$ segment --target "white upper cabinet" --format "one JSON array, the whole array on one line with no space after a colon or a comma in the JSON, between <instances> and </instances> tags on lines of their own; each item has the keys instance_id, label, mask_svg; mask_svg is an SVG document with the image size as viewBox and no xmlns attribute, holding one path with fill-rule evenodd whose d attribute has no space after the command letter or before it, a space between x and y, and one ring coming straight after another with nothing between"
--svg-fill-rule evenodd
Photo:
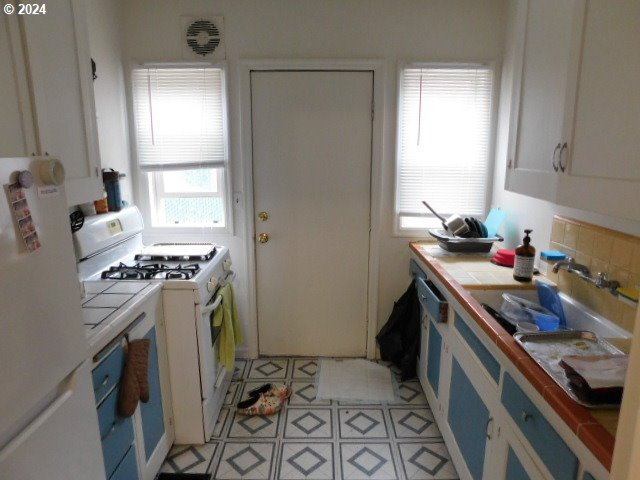
<instances>
[{"instance_id":1,"label":"white upper cabinet","mask_svg":"<svg viewBox=\"0 0 640 480\"><path fill-rule=\"evenodd\" d=\"M17 16L3 14L0 18L0 78L0 132L0 157L20 157L29 156L36 153L36 143L33 119L29 95L29 87L22 42L20 36L20 28Z\"/></svg>"},{"instance_id":2,"label":"white upper cabinet","mask_svg":"<svg viewBox=\"0 0 640 480\"><path fill-rule=\"evenodd\" d=\"M39 154L59 156L66 169L66 188L69 206L95 200L101 196L102 186L98 145L86 16L83 2L79 0L54 0L46 3L46 15L21 16L23 35L30 75Z\"/></svg>"},{"instance_id":3,"label":"white upper cabinet","mask_svg":"<svg viewBox=\"0 0 640 480\"><path fill-rule=\"evenodd\" d=\"M506 186L508 190L583 210L640 221L640 210L637 206L640 199L640 38L640 1L629 0L513 0L504 67L512 69Z\"/></svg>"},{"instance_id":4,"label":"white upper cabinet","mask_svg":"<svg viewBox=\"0 0 640 480\"><path fill-rule=\"evenodd\" d=\"M589 0L586 5L584 20L584 34L579 69L579 80L575 95L575 108L572 145L563 161L564 173L560 174L557 203L603 214L631 219L640 220L640 105L640 2L636 0Z\"/></svg>"},{"instance_id":5,"label":"white upper cabinet","mask_svg":"<svg viewBox=\"0 0 640 480\"><path fill-rule=\"evenodd\" d=\"M513 74L512 97L509 127L509 143L507 171L507 189L538 198L554 200L556 195L560 157L565 154L570 143L571 95L575 85L576 69L575 58L580 35L580 22L584 2L579 0L518 0L515 5L513 23L508 41L513 53Z\"/></svg>"}]
</instances>

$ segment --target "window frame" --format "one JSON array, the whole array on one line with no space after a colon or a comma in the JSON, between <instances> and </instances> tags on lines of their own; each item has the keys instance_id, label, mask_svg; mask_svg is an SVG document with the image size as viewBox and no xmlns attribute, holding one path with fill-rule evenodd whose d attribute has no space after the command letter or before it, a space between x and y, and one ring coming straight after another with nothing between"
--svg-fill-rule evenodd
<instances>
[{"instance_id":1,"label":"window frame","mask_svg":"<svg viewBox=\"0 0 640 480\"><path fill-rule=\"evenodd\" d=\"M168 63L148 62L131 62L128 73L129 123L134 127L130 129L132 158L136 162L133 171L134 182L137 186L134 192L134 196L143 216L145 231L153 235L170 235L214 233L234 236L234 224L232 202L232 179L229 121L228 65L226 61L217 62L172 62ZM157 225L158 212L157 208L159 195L157 194L156 177L161 177L161 172L189 170L179 168L145 172L139 166L138 157L135 108L132 76L134 69L143 68L195 68L217 68L221 69L222 85L222 124L225 147L227 154L223 166L210 165L210 168L221 168L223 181L218 183L223 192L199 194L185 193L180 196L207 197L219 197L223 199L225 222L225 226L205 225ZM165 193L164 198L170 197L175 195Z\"/></svg>"},{"instance_id":2,"label":"window frame","mask_svg":"<svg viewBox=\"0 0 640 480\"><path fill-rule=\"evenodd\" d=\"M410 228L401 226L401 217L399 210L400 187L399 185L401 153L401 121L400 108L402 104L403 94L402 78L405 69L430 68L472 68L483 67L492 71L492 101L490 109L488 153L488 160L485 175L485 182L487 186L485 190L485 217L489 210L493 191L493 183L496 159L495 155L497 111L499 100L497 95L500 81L497 63L492 61L448 62L408 61L402 61L397 63L397 85L395 102L396 120L394 167L393 222L393 237L413 238L423 237L434 242L437 240L429 235L427 229L432 227L422 227ZM425 216L429 214L425 207ZM415 216L420 219L423 216Z\"/></svg>"}]
</instances>

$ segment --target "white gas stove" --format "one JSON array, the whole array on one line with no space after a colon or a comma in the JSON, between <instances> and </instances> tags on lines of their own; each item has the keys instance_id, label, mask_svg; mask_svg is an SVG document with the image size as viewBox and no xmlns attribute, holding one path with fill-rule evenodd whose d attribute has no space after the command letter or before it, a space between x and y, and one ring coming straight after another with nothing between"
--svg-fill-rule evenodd
<instances>
[{"instance_id":1,"label":"white gas stove","mask_svg":"<svg viewBox=\"0 0 640 480\"><path fill-rule=\"evenodd\" d=\"M162 243L146 246L142 242L143 221L137 207L129 207L118 212L88 217L80 230L73 234L80 282L101 282L151 281L162 283L163 313L166 332L176 443L192 444L205 443L210 438L233 372L227 372L218 362L218 336L221 329L212 327L211 316L220 305L222 298L216 294L220 286L233 281L229 248L211 243Z\"/></svg>"}]
</instances>

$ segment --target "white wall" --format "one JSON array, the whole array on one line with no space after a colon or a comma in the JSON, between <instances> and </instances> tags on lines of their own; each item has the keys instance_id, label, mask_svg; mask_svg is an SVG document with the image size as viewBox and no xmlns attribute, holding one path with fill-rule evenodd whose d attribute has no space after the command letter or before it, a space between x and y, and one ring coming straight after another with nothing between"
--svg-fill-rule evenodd
<instances>
[{"instance_id":1,"label":"white wall","mask_svg":"<svg viewBox=\"0 0 640 480\"><path fill-rule=\"evenodd\" d=\"M381 59L385 61L387 73L384 79L385 104L376 106L378 114L384 115L382 194L381 203L382 209L379 264L380 270L378 313L378 326L383 325L395 301L409 284L408 263L409 259L408 238L393 237L396 75L398 61L472 61L499 60L502 53L504 15L504 0L348 0L222 0L214 2L206 0L138 0L122 2L124 25L124 57L126 62L180 61L182 52L180 15L223 15L229 73L231 156L234 191L243 192L244 178L240 146L241 130L244 126L240 117L239 96L238 59ZM243 263L247 228L243 221L244 210L235 208L235 237L206 235L208 239L229 245L239 274L254 266ZM246 319L248 308L246 276L240 275L237 284L241 315Z\"/></svg>"},{"instance_id":2,"label":"white wall","mask_svg":"<svg viewBox=\"0 0 640 480\"><path fill-rule=\"evenodd\" d=\"M623 232L636 235L640 232L640 222L626 219L598 214L582 210L561 206L554 203L525 196L505 190L508 138L509 133L508 128L510 104L512 93L513 57L514 51L505 43L505 50L503 62L496 146L496 165L494 177L492 202L494 206L500 207L507 212L507 219L503 228L505 236L505 248L513 248L519 244L524 236L523 229L528 228L533 229L532 238L532 244L540 250L549 248L553 215L558 214ZM507 18L514 13L512 9L505 13ZM631 197L630 202L637 201ZM511 1L508 6L514 6ZM590 191L583 194L589 195Z\"/></svg>"},{"instance_id":3,"label":"white wall","mask_svg":"<svg viewBox=\"0 0 640 480\"><path fill-rule=\"evenodd\" d=\"M111 168L127 175L121 182L122 198L130 202L133 200L126 112L125 79L122 61L121 39L122 11L119 0L88 0L87 6L90 52L97 66L97 79L93 82L94 90L101 162L103 168Z\"/></svg>"}]
</instances>

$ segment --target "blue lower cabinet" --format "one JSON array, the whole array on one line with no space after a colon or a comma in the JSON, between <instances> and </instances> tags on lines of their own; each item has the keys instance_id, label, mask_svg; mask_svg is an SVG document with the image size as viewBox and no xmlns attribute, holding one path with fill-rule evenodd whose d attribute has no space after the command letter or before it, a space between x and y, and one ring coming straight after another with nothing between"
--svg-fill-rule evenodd
<instances>
[{"instance_id":1,"label":"blue lower cabinet","mask_svg":"<svg viewBox=\"0 0 640 480\"><path fill-rule=\"evenodd\" d=\"M487 371L497 384L499 380L500 370L500 365L498 362L475 334L462 318L456 312L454 325L456 329L460 334L466 343L476 355Z\"/></svg>"},{"instance_id":2,"label":"blue lower cabinet","mask_svg":"<svg viewBox=\"0 0 640 480\"><path fill-rule=\"evenodd\" d=\"M583 478L583 480L595 480L595 476L594 478L590 473L586 472L585 471Z\"/></svg>"},{"instance_id":3,"label":"blue lower cabinet","mask_svg":"<svg viewBox=\"0 0 640 480\"><path fill-rule=\"evenodd\" d=\"M505 372L501 399L502 403L516 424L555 479L560 480L572 480L576 478L578 467L578 459L572 451L542 414L509 374Z\"/></svg>"},{"instance_id":4,"label":"blue lower cabinet","mask_svg":"<svg viewBox=\"0 0 640 480\"><path fill-rule=\"evenodd\" d=\"M486 441L486 430L490 418L489 410L454 356L452 363L452 369L448 418L448 422L459 448L473 479L480 480L483 476Z\"/></svg>"},{"instance_id":5,"label":"blue lower cabinet","mask_svg":"<svg viewBox=\"0 0 640 480\"><path fill-rule=\"evenodd\" d=\"M509 448L507 461L506 476L505 475L506 480L532 480L525 470L523 466L513 450Z\"/></svg>"},{"instance_id":6,"label":"blue lower cabinet","mask_svg":"<svg viewBox=\"0 0 640 480\"><path fill-rule=\"evenodd\" d=\"M118 415L117 411L119 388L114 389L98 407L98 418L106 475L108 479L113 473L122 460L134 440L133 422L131 417L123 418Z\"/></svg>"},{"instance_id":7,"label":"blue lower cabinet","mask_svg":"<svg viewBox=\"0 0 640 480\"><path fill-rule=\"evenodd\" d=\"M437 398L438 394L440 371L440 366L442 343L442 337L435 325L430 319L429 322L429 334L428 341L427 364L427 378Z\"/></svg>"},{"instance_id":8,"label":"blue lower cabinet","mask_svg":"<svg viewBox=\"0 0 640 480\"><path fill-rule=\"evenodd\" d=\"M135 446L131 445L128 451L125 456L115 470L109 480L138 480L139 478L136 458L135 451Z\"/></svg>"},{"instance_id":9,"label":"blue lower cabinet","mask_svg":"<svg viewBox=\"0 0 640 480\"><path fill-rule=\"evenodd\" d=\"M148 403L140 403L146 460L150 458L163 435L165 430L161 388L158 363L158 355L156 337L156 330L154 326L148 333L145 338L150 340L149 357L148 374L150 397Z\"/></svg>"}]
</instances>

